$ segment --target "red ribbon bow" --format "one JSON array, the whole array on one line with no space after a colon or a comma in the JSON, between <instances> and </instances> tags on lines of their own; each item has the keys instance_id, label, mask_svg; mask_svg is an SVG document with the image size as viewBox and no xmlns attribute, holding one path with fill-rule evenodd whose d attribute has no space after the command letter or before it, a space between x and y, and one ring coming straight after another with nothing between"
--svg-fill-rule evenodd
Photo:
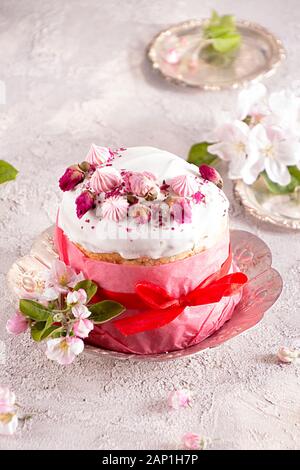
<instances>
[{"instance_id":1,"label":"red ribbon bow","mask_svg":"<svg viewBox=\"0 0 300 470\"><path fill-rule=\"evenodd\" d=\"M118 330L126 336L159 328L171 322L183 312L186 307L196 306L217 303L224 297L230 296L234 294L246 283L248 279L246 275L239 272L227 274L231 266L232 258L231 252L227 259L223 264L219 271L206 279L193 290L188 293L177 298L172 297L165 289L150 282L141 282L136 285L134 294L114 293L109 291L103 290L102 295L113 300L117 300L122 303L128 308L133 308L145 310L135 315L115 321L114 323Z\"/></svg>"}]
</instances>

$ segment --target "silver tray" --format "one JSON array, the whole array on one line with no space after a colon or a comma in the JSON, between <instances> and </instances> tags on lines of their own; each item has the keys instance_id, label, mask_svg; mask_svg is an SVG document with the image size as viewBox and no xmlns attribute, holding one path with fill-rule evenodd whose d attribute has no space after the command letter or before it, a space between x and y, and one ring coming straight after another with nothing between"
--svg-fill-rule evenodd
<instances>
[{"instance_id":1,"label":"silver tray","mask_svg":"<svg viewBox=\"0 0 300 470\"><path fill-rule=\"evenodd\" d=\"M269 223L289 229L300 230L300 189L292 194L280 195L274 195L267 190L264 184L260 181L251 186L247 185L241 180L237 180L234 184L234 194L235 196L249 213L261 221Z\"/></svg>"},{"instance_id":2,"label":"silver tray","mask_svg":"<svg viewBox=\"0 0 300 470\"><path fill-rule=\"evenodd\" d=\"M200 88L206 90L217 90L233 88L244 86L250 82L273 74L286 55L285 50L280 40L266 29L259 25L244 21L237 21L237 27L242 37L242 44L234 59L223 65L213 63L209 63L196 53L197 43L201 36L201 30L208 20L190 20L172 26L156 35L148 47L147 54L155 70L159 71L164 78L177 84ZM168 61L168 54L170 50L175 50L180 56L180 60L173 64Z\"/></svg>"}]
</instances>

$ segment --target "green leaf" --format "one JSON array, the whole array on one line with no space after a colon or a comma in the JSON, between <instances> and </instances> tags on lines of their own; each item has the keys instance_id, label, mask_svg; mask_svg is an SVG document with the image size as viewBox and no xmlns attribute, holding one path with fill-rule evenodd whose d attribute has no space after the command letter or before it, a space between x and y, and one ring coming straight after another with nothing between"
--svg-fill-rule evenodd
<instances>
[{"instance_id":1,"label":"green leaf","mask_svg":"<svg viewBox=\"0 0 300 470\"><path fill-rule=\"evenodd\" d=\"M41 340L43 340L49 337L53 337L54 336L53 333L55 332L56 334L60 333L64 331L64 328L58 325L54 325L52 324L49 328L45 328L41 337ZM61 336L61 334L60 334L57 336L55 337Z\"/></svg>"},{"instance_id":2,"label":"green leaf","mask_svg":"<svg viewBox=\"0 0 300 470\"><path fill-rule=\"evenodd\" d=\"M63 331L63 327L60 326L62 325L54 325L52 315L50 315L47 320L48 321L40 322L36 322L32 325L31 330L31 335L34 340L39 342L49 337L50 336L52 336L53 332Z\"/></svg>"},{"instance_id":3,"label":"green leaf","mask_svg":"<svg viewBox=\"0 0 300 470\"><path fill-rule=\"evenodd\" d=\"M225 54L236 49L240 46L241 42L241 36L238 31L236 27L236 21L234 16L230 15L226 15L220 16L214 11L213 11L210 19L206 26L204 27L203 32L204 37L210 42L214 50L219 53Z\"/></svg>"},{"instance_id":4,"label":"green leaf","mask_svg":"<svg viewBox=\"0 0 300 470\"><path fill-rule=\"evenodd\" d=\"M41 339L43 332L45 328L46 322L36 322L31 328L31 336L33 340L38 342L42 340Z\"/></svg>"},{"instance_id":5,"label":"green leaf","mask_svg":"<svg viewBox=\"0 0 300 470\"><path fill-rule=\"evenodd\" d=\"M89 310L92 312L89 318L95 323L102 323L106 322L119 315L125 311L125 307L119 303L113 301L105 300L98 303L89 306Z\"/></svg>"},{"instance_id":6,"label":"green leaf","mask_svg":"<svg viewBox=\"0 0 300 470\"><path fill-rule=\"evenodd\" d=\"M288 168L289 172L293 178L294 177L299 183L300 186L300 169L296 166L289 166Z\"/></svg>"},{"instance_id":7,"label":"green leaf","mask_svg":"<svg viewBox=\"0 0 300 470\"><path fill-rule=\"evenodd\" d=\"M241 39L239 34L235 33L227 33L220 37L219 37L212 39L212 45L214 49L218 52L223 53L229 52L236 49L240 46Z\"/></svg>"},{"instance_id":8,"label":"green leaf","mask_svg":"<svg viewBox=\"0 0 300 470\"><path fill-rule=\"evenodd\" d=\"M51 313L51 311L41 304L37 302L30 300L25 299L21 299L19 303L19 308L22 314L25 316L37 321L46 321Z\"/></svg>"},{"instance_id":9,"label":"green leaf","mask_svg":"<svg viewBox=\"0 0 300 470\"><path fill-rule=\"evenodd\" d=\"M13 180L15 179L18 173L18 169L17 171L12 165L7 162L3 160L0 160L0 184L4 183L8 181Z\"/></svg>"},{"instance_id":10,"label":"green leaf","mask_svg":"<svg viewBox=\"0 0 300 470\"><path fill-rule=\"evenodd\" d=\"M87 302L89 302L96 293L98 289L98 288L97 284L90 280L85 280L78 282L74 288L74 290L78 291L79 289L83 289L86 291L87 295Z\"/></svg>"},{"instance_id":11,"label":"green leaf","mask_svg":"<svg viewBox=\"0 0 300 470\"><path fill-rule=\"evenodd\" d=\"M211 146L211 143L206 142L202 142L200 143L194 144L191 148L188 155L188 162L196 165L199 166L202 164L212 165L213 163L217 161L217 156L210 153L209 153L207 149L210 144Z\"/></svg>"},{"instance_id":12,"label":"green leaf","mask_svg":"<svg viewBox=\"0 0 300 470\"><path fill-rule=\"evenodd\" d=\"M269 191L273 193L274 194L282 195L287 194L294 192L295 188L300 185L300 181L298 181L292 174L291 177L291 181L288 185L284 186L282 186L276 183L271 180L270 179L265 171L263 173L262 171L262 176Z\"/></svg>"}]
</instances>

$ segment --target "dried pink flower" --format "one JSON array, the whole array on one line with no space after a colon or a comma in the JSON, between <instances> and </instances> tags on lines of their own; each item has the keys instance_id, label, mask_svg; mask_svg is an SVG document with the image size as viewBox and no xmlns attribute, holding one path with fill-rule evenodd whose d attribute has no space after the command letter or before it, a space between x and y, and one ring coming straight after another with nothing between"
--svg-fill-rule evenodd
<instances>
[{"instance_id":1,"label":"dried pink flower","mask_svg":"<svg viewBox=\"0 0 300 470\"><path fill-rule=\"evenodd\" d=\"M149 222L151 218L151 209L143 204L137 204L139 203L132 205L129 209L129 216L132 217L137 224L144 224Z\"/></svg>"},{"instance_id":2,"label":"dried pink flower","mask_svg":"<svg viewBox=\"0 0 300 470\"><path fill-rule=\"evenodd\" d=\"M212 167L205 164L203 164L199 167L199 171L202 178L211 182L215 184L218 188L222 189L223 185L223 181L220 175L216 169Z\"/></svg>"},{"instance_id":3,"label":"dried pink flower","mask_svg":"<svg viewBox=\"0 0 300 470\"><path fill-rule=\"evenodd\" d=\"M85 214L91 209L95 207L95 198L94 194L87 190L83 192L75 199L77 217L80 219Z\"/></svg>"},{"instance_id":4,"label":"dried pink flower","mask_svg":"<svg viewBox=\"0 0 300 470\"><path fill-rule=\"evenodd\" d=\"M84 180L85 174L80 168L79 165L73 165L67 169L63 175L59 180L59 186L62 191L69 191L75 188L76 185L80 183Z\"/></svg>"}]
</instances>

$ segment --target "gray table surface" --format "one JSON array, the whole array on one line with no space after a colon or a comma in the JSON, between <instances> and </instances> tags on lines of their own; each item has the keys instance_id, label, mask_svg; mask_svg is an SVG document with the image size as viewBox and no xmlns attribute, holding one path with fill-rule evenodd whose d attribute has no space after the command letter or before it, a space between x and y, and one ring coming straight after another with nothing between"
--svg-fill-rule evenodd
<instances>
[{"instance_id":1,"label":"gray table surface","mask_svg":"<svg viewBox=\"0 0 300 470\"><path fill-rule=\"evenodd\" d=\"M264 239L272 249L274 264L284 278L284 290L279 300L258 326L218 348L186 359L165 363L120 362L110 359L95 361L82 356L70 367L64 368L49 361L27 336L11 338L5 332L5 322L13 310L6 284L6 273L15 259L27 253L35 237L53 222L60 197L57 181L64 168L84 156L91 142L115 146L155 145L186 157L190 145L203 137L213 113L230 108L237 92L205 93L169 85L152 73L144 57L145 47L156 32L170 24L190 18L207 17L212 6L224 13L233 12L240 18L255 21L270 29L282 39L288 51L288 58L277 74L266 82L273 89L299 83L300 49L300 8L297 0L250 0L243 2L235 0L128 1L64 0L2 0L0 7L0 77L6 88L6 102L0 105L0 157L11 161L21 171L17 181L0 187L0 340L5 352L0 369L0 383L9 385L15 390L23 413L33 417L20 426L14 437L0 437L0 449L48 449L166 449L179 448L182 433L192 431L217 439L212 447L219 449L295 449L300 447L299 367L278 365L275 355L280 345L299 344L299 312L300 260L299 233L289 232L263 224L246 215L238 203L232 200L231 184L226 181L226 192L231 200L231 225L248 230ZM170 389L188 387L195 394L193 408L173 413L167 410L166 399Z\"/></svg>"}]
</instances>

